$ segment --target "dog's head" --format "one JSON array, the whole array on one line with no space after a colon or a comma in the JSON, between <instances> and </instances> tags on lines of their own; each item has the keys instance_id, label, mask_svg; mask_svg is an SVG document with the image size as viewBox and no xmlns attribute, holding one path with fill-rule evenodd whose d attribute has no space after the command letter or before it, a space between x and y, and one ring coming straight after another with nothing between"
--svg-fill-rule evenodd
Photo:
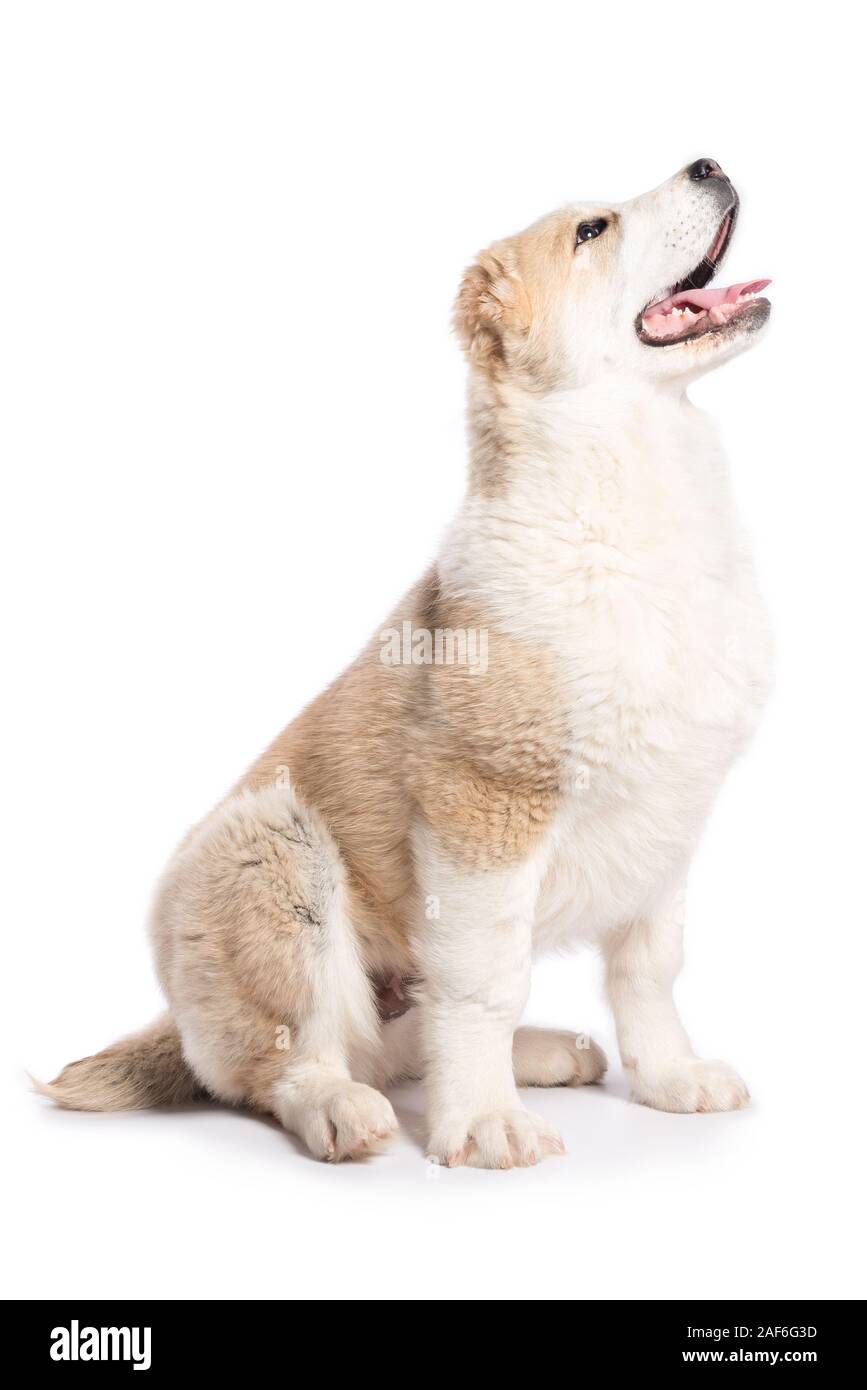
<instances>
[{"instance_id":1,"label":"dog's head","mask_svg":"<svg viewBox=\"0 0 867 1390\"><path fill-rule=\"evenodd\" d=\"M611 369L655 381L696 376L747 347L768 318L771 306L759 293L770 282L761 279L721 288L708 287L731 241L739 208L734 186L714 161L702 158L654 190L622 205L579 204L551 213L525 231L490 246L469 269L460 288L455 311L456 328L473 364L488 375L522 381L537 390L585 385Z\"/></svg>"}]
</instances>

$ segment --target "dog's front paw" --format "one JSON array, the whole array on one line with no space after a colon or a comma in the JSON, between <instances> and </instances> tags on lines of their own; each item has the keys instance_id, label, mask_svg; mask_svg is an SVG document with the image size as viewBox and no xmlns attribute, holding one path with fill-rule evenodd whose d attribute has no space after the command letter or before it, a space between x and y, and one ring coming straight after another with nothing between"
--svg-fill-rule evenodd
<instances>
[{"instance_id":1,"label":"dog's front paw","mask_svg":"<svg viewBox=\"0 0 867 1390\"><path fill-rule=\"evenodd\" d=\"M340 1081L299 1108L297 1122L288 1126L303 1137L312 1153L317 1157L333 1162L349 1159L361 1159L377 1153L397 1130L397 1121L390 1103L384 1095L367 1085L350 1081Z\"/></svg>"},{"instance_id":2,"label":"dog's front paw","mask_svg":"<svg viewBox=\"0 0 867 1390\"><path fill-rule=\"evenodd\" d=\"M559 1132L539 1117L521 1107L494 1111L465 1121L450 1121L435 1127L428 1148L428 1156L435 1161L450 1167L465 1165L483 1168L503 1169L532 1166L548 1155L565 1153L565 1147Z\"/></svg>"},{"instance_id":3,"label":"dog's front paw","mask_svg":"<svg viewBox=\"0 0 867 1390\"><path fill-rule=\"evenodd\" d=\"M659 1068L644 1071L639 1067L629 1070L634 1098L646 1105L659 1110L683 1113L728 1111L746 1107L750 1098L746 1085L737 1073L723 1061L694 1058L680 1058Z\"/></svg>"}]
</instances>

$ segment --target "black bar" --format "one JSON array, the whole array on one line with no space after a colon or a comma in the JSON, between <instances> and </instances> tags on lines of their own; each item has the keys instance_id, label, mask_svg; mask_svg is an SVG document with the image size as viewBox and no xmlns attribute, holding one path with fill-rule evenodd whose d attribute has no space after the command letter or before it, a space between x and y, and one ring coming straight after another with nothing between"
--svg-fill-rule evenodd
<instances>
[{"instance_id":1,"label":"black bar","mask_svg":"<svg viewBox=\"0 0 867 1390\"><path fill-rule=\"evenodd\" d=\"M362 1351L356 1335L323 1339L321 1322L311 1328L303 1311L283 1301L135 1301L125 1302L69 1300L54 1302L8 1302L4 1308L7 1342L14 1341L17 1365L56 1376L148 1375L151 1379L186 1371L248 1374L270 1368L281 1376L308 1375L315 1367L299 1368L298 1355L313 1362L331 1379L343 1352ZM863 1301L575 1301L581 1304L576 1315L525 1320L527 1331L537 1339L544 1329L558 1362L568 1355L579 1378L588 1361L613 1373L630 1370L701 1372L708 1368L803 1375L857 1367L864 1341ZM416 1333L412 1320L405 1329L393 1313L387 1320L376 1318L371 1329L378 1346L384 1336L392 1348L429 1354L430 1331ZM478 1351L499 1353L485 1324L498 1316L483 1314L475 1323ZM355 1372L365 1378L370 1372L370 1362L363 1354Z\"/></svg>"}]
</instances>

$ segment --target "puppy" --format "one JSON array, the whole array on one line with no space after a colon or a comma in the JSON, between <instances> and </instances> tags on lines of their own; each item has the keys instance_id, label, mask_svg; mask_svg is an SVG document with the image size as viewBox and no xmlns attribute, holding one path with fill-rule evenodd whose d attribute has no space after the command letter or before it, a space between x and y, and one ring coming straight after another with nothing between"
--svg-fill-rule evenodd
<instances>
[{"instance_id":1,"label":"puppy","mask_svg":"<svg viewBox=\"0 0 867 1390\"><path fill-rule=\"evenodd\" d=\"M665 1111L724 1111L747 1103L747 1087L727 1064L695 1057L671 996L681 961L681 911L689 863L719 784L752 733L769 684L769 637L714 426L686 397L688 382L754 344L770 315L763 282L708 288L735 230L739 200L716 162L703 158L649 193L616 207L585 203L562 209L484 251L466 273L456 301L455 328L469 360L469 486L436 561L351 666L279 736L220 805L188 835L163 876L152 919L153 948L170 1011L148 1030L68 1067L43 1091L65 1106L108 1110L170 1103L202 1093L269 1112L323 1160L368 1155L388 1140L397 1123L381 1087L404 1076L425 1079L429 1156L442 1163L508 1169L563 1150L559 1134L522 1104L519 1087L594 1083L605 1072L604 1054L584 1036L519 1027L534 954L584 939L602 950L623 1064L637 1100Z\"/></svg>"}]
</instances>

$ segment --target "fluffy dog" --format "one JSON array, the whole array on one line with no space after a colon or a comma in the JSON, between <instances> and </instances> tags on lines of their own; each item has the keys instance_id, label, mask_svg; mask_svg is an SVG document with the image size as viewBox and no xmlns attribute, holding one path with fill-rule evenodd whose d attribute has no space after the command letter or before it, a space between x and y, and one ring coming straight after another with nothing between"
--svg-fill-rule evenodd
<instances>
[{"instance_id":1,"label":"fluffy dog","mask_svg":"<svg viewBox=\"0 0 867 1390\"><path fill-rule=\"evenodd\" d=\"M369 1154L389 1138L397 1121L380 1087L403 1076L425 1078L430 1155L439 1162L508 1169L563 1150L558 1133L523 1106L518 1087L593 1083L606 1070L602 1051L577 1035L519 1027L534 954L583 938L602 949L623 1064L637 1100L667 1111L729 1110L747 1103L747 1087L728 1065L695 1057L671 997L681 958L682 899L689 863L718 786L753 731L769 682L769 637L714 426L686 397L688 382L753 344L770 315L763 282L708 288L732 235L739 206L734 188L715 161L701 160L623 206L571 205L485 250L464 276L454 322L469 361L469 487L435 563L352 665L283 732L219 806L185 838L157 892L151 933L170 1012L148 1030L68 1067L45 1092L67 1107L105 1109L164 1104L202 1092L270 1112L323 1160Z\"/></svg>"}]
</instances>

